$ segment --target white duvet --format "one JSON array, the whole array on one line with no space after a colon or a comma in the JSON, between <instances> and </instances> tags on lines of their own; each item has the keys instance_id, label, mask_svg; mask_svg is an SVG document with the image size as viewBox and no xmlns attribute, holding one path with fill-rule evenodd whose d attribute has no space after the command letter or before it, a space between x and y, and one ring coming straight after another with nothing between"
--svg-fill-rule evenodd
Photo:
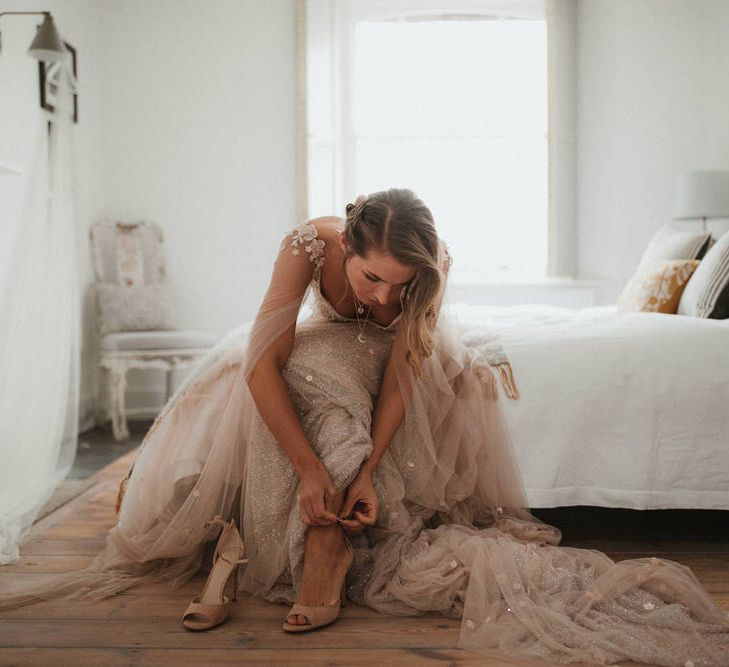
<instances>
[{"instance_id":1,"label":"white duvet","mask_svg":"<svg viewBox=\"0 0 729 667\"><path fill-rule=\"evenodd\" d=\"M614 306L573 309L540 305L497 307L456 305L452 308L463 328L485 327L498 333L512 364L521 399L502 401L513 440L514 449L531 507L589 505L643 509L672 508L729 509L729 322L655 313L617 313Z\"/></svg>"}]
</instances>

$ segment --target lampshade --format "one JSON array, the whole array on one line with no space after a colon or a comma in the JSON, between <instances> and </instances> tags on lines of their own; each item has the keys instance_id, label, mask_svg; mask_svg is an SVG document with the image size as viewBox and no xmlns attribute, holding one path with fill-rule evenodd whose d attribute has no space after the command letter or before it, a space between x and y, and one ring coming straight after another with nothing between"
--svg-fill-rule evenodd
<instances>
[{"instance_id":1,"label":"lampshade","mask_svg":"<svg viewBox=\"0 0 729 667\"><path fill-rule=\"evenodd\" d=\"M699 170L685 172L679 179L675 201L673 219L720 218L729 218L729 171L719 171Z\"/></svg>"},{"instance_id":2,"label":"lampshade","mask_svg":"<svg viewBox=\"0 0 729 667\"><path fill-rule=\"evenodd\" d=\"M28 50L28 54L41 61L54 62L64 59L67 55L67 51L63 43L55 26L52 16L46 13L42 24L38 29L34 39Z\"/></svg>"}]
</instances>

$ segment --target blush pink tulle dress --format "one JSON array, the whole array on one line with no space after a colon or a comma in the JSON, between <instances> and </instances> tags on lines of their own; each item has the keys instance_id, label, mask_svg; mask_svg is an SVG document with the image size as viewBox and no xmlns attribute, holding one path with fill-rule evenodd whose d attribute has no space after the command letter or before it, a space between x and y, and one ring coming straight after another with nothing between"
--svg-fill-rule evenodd
<instances>
[{"instance_id":1,"label":"blush pink tulle dress","mask_svg":"<svg viewBox=\"0 0 729 667\"><path fill-rule=\"evenodd\" d=\"M437 325L435 352L424 362L422 377L415 377L407 365L396 369L407 415L373 475L380 504L377 524L355 538L355 558L348 585L348 597L385 614L416 615L432 612L463 619L455 645L505 660L528 664L581 662L603 664L626 660L674 666L729 665L729 620L686 566L659 557L614 561L599 551L558 546L562 534L529 513L500 405L498 375L477 350L464 346L444 307ZM162 580L182 583L199 570L206 544L216 536L203 522L217 514L238 519L249 560L240 588L271 601L292 603L300 586L306 529L296 503L298 476L259 415L245 380L269 344L296 323L294 346L282 373L307 437L339 489L350 483L371 451L371 414L385 367L389 360L401 317L384 327L370 321L365 327L339 314L321 293L321 272L327 264L328 244L325 228L308 222L286 236L275 263L272 280L254 325L233 330L184 382L151 427L128 478L117 525L109 532L105 549L85 571L55 577L31 590L27 585L0 592L0 608L51 596L104 597L141 583ZM304 319L302 305L311 296L311 313Z\"/></svg>"}]
</instances>

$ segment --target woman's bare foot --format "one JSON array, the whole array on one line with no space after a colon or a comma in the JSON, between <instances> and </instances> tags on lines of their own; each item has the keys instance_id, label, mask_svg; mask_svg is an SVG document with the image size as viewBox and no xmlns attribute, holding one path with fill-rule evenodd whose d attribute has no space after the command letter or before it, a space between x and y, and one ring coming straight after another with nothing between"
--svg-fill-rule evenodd
<instances>
[{"instance_id":1,"label":"woman's bare foot","mask_svg":"<svg viewBox=\"0 0 729 667\"><path fill-rule=\"evenodd\" d=\"M308 532L305 549L302 585L296 602L303 605L318 606L336 605L340 599L341 591L346 574L351 564L351 557L345 543L345 537L341 528L337 525L311 527ZM299 614L289 614L286 621L292 625L305 625L309 623L307 617Z\"/></svg>"}]
</instances>

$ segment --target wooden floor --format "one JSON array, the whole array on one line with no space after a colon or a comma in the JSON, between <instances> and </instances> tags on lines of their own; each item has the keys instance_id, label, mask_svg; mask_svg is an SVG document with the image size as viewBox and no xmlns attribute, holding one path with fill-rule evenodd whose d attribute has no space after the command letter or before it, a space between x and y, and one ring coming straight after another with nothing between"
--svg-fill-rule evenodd
<instances>
[{"instance_id":1,"label":"wooden floor","mask_svg":"<svg viewBox=\"0 0 729 667\"><path fill-rule=\"evenodd\" d=\"M0 613L0 665L181 665L244 664L412 665L431 664L505 665L453 647L458 637L459 621L434 615L418 618L390 618L350 604L334 626L311 633L289 636L279 629L287 608L245 598L237 602L227 623L204 634L187 632L180 624L180 614L201 587L201 577L172 593L158 586L135 589L106 601L85 605L49 602ZM602 549L617 560L656 554L688 565L720 605L729 610L729 531L725 531L728 512L665 512L666 528L647 521L647 513L600 509L580 527L579 515L561 510L543 510L539 515L558 524L561 512L565 530L565 545ZM103 546L105 531L115 523L114 504L118 481L123 476L134 453L129 453L94 476L96 484L82 495L37 523L22 550L22 561L16 565L0 568L0 578L69 570L82 567ZM595 526L595 516L603 518ZM633 515L632 523L624 518Z\"/></svg>"}]
</instances>

